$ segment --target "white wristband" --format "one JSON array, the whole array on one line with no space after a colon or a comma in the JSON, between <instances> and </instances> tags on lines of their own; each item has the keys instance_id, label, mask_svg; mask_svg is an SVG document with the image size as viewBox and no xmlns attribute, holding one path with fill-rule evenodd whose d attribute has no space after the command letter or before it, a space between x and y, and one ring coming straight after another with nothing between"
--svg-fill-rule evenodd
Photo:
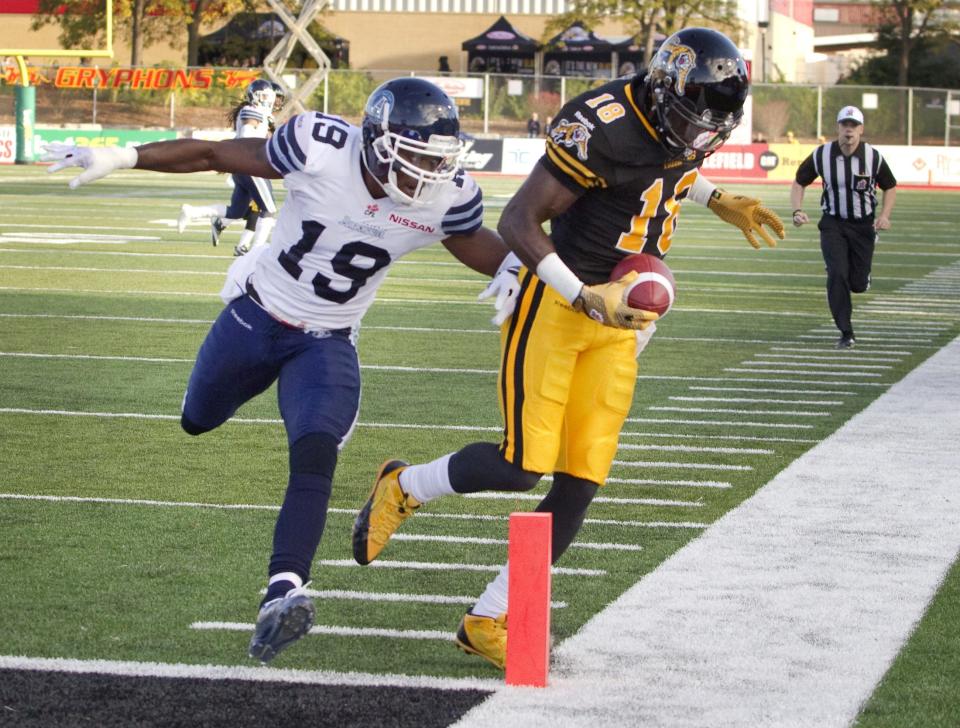
<instances>
[{"instance_id":1,"label":"white wristband","mask_svg":"<svg viewBox=\"0 0 960 728\"><path fill-rule=\"evenodd\" d=\"M579 295L584 284L559 257L556 253L552 252L547 255L537 264L536 273L541 280L553 288L567 301L572 304Z\"/></svg>"},{"instance_id":2,"label":"white wristband","mask_svg":"<svg viewBox=\"0 0 960 728\"><path fill-rule=\"evenodd\" d=\"M687 196L687 198L706 207L714 191L717 190L717 186L708 180L698 171L696 179L690 188Z\"/></svg>"},{"instance_id":3,"label":"white wristband","mask_svg":"<svg viewBox=\"0 0 960 728\"><path fill-rule=\"evenodd\" d=\"M117 169L130 169L134 168L138 160L138 153L136 147L126 147L120 148L116 148Z\"/></svg>"}]
</instances>

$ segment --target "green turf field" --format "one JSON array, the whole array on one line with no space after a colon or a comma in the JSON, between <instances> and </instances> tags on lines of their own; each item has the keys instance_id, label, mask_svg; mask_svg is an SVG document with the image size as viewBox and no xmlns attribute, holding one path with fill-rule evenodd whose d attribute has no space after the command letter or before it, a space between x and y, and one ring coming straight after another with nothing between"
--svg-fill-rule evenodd
<instances>
[{"instance_id":1,"label":"green turf field","mask_svg":"<svg viewBox=\"0 0 960 728\"><path fill-rule=\"evenodd\" d=\"M242 408L233 422L197 439L179 429L179 405L196 350L222 305L217 295L239 231L234 229L213 249L201 224L179 236L173 226L181 202L224 202L230 194L220 175L164 176L130 170L71 193L66 172L52 178L36 167L0 167L0 573L4 655L245 665L249 633L236 625L252 625L269 554L273 522L285 487L286 445L272 390ZM640 381L611 478L554 580L553 635L560 641L635 582L960 333L960 245L955 232L957 193L901 190L893 225L877 249L871 291L854 299L858 348L839 353L825 300L823 267L815 224L794 232L774 250L750 248L739 234L703 208L687 203L668 260L676 276L678 300L640 360ZM325 629L276 659L281 668L497 678L487 664L456 651L448 640L462 614L505 558L506 515L533 508L545 484L528 497L441 498L420 511L383 555L390 568L358 567L351 559L350 528L380 462L391 455L424 462L477 439L497 441L499 425L495 384L498 352L491 305L475 301L485 282L436 246L414 253L394 267L365 320L359 343L364 385L359 427L341 456L312 588L318 590L318 624ZM860 726L952 725L960 711L960 650L955 649L960 577L955 567L921 627L860 717ZM488 225L493 225L517 181L484 177ZM742 187L790 219L786 186ZM815 210L816 192L809 191L806 209Z\"/></svg>"}]
</instances>

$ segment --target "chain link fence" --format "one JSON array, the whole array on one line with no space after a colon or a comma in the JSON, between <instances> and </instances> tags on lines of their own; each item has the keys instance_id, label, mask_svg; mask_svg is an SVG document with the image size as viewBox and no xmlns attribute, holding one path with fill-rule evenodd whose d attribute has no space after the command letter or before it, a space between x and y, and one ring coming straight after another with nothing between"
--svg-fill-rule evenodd
<instances>
[{"instance_id":1,"label":"chain link fence","mask_svg":"<svg viewBox=\"0 0 960 728\"><path fill-rule=\"evenodd\" d=\"M877 144L956 146L960 141L960 92L945 89L767 84L753 84L753 132L755 140L774 143L788 141L813 142L834 136L836 112L845 105L856 105L865 111L868 139ZM214 83L205 89L60 88L54 85L57 67L36 68L36 124L41 125L100 125L104 127L123 127L192 129L229 128L228 113L243 97L243 87L228 88ZM526 120L536 111L544 129L566 100L604 83L607 79L549 76L467 75L445 77L444 82L467 85L474 93L457 99L465 132L479 136L527 136ZM384 81L398 76L417 75L409 71L366 71L332 70L305 106L357 122L369 93ZM13 124L13 87L7 83L0 86L0 124ZM313 70L294 70L284 75L290 86L300 85Z\"/></svg>"}]
</instances>

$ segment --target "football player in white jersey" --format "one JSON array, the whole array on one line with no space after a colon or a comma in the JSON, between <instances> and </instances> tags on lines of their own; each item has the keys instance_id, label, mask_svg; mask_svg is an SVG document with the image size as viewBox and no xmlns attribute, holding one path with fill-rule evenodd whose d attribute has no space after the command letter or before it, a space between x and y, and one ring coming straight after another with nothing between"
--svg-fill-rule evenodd
<instances>
[{"instance_id":1,"label":"football player in white jersey","mask_svg":"<svg viewBox=\"0 0 960 728\"><path fill-rule=\"evenodd\" d=\"M240 219L248 219L248 223L234 251L235 255L243 255L253 247L267 242L274 226L277 207L269 179L243 174L233 174L232 179L234 185L230 205L183 205L177 222L178 232L182 233L192 219L210 219L212 244L217 247L221 235L229 224ZM255 80L247 87L244 100L231 111L229 118L235 130L235 138L267 138L271 132L273 115L277 109L277 94L273 84L265 80ZM256 205L256 212L251 215L251 201Z\"/></svg>"},{"instance_id":2,"label":"football player in white jersey","mask_svg":"<svg viewBox=\"0 0 960 728\"><path fill-rule=\"evenodd\" d=\"M456 258L475 270L494 276L508 251L498 235L482 226L482 193L472 178L458 166L462 151L456 106L439 87L418 78L401 78L383 84L369 98L360 129L337 117L311 112L292 117L267 141L255 137L223 141L180 140L152 143L136 148L83 148L59 144L46 147L51 172L75 165L85 170L69 184L71 188L97 179L117 169L132 168L169 172L218 171L283 180L288 192L271 242L211 328L198 353L182 405L182 429L194 436L225 423L239 406L278 381L278 399L288 438L290 471L287 492L276 523L267 589L250 645L250 655L265 662L307 633L314 619L314 604L303 592L323 529L337 456L357 422L361 379L355 343L358 327L390 265L402 255L440 240Z\"/></svg>"}]
</instances>

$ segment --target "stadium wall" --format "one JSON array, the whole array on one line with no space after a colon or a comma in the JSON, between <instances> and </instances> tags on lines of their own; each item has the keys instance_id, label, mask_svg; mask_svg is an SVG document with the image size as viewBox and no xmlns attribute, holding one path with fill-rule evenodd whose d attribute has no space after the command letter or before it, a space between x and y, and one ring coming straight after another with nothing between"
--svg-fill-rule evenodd
<instances>
[{"instance_id":1,"label":"stadium wall","mask_svg":"<svg viewBox=\"0 0 960 728\"><path fill-rule=\"evenodd\" d=\"M793 180L798 166L816 146L811 144L728 144L706 160L703 169L708 178L719 180L786 183ZM960 187L960 147L947 147L883 145L880 149L900 184L936 187ZM544 140L508 137L500 139L473 139L469 143L464 166L474 172L527 175L544 152ZM35 155L39 156L42 145L52 142L74 143L84 146L133 146L149 142L178 137L178 132L171 130L148 130L44 127L39 125L34 132ZM15 127L0 125L0 164L13 164L15 157ZM196 138L219 139L231 133L218 130L195 130L192 135Z\"/></svg>"}]
</instances>

